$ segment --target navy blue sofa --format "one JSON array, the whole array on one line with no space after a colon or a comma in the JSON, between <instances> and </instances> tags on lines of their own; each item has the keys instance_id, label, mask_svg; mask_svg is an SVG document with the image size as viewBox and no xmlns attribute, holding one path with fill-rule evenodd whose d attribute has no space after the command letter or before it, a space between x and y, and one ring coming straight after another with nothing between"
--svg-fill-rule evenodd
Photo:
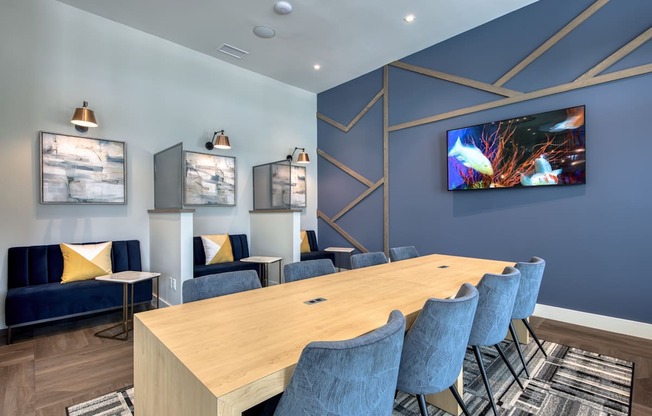
<instances>
[{"instance_id":1,"label":"navy blue sofa","mask_svg":"<svg viewBox=\"0 0 652 416\"><path fill-rule=\"evenodd\" d=\"M206 258L201 236L197 236L193 237L193 256L194 258L193 273L194 278L207 275L232 271L247 270L254 270L258 273L259 265L256 263L251 263L239 261L243 258L249 257L249 250L247 236L246 234L230 234L229 237L232 247L234 262L229 262L206 265Z\"/></svg>"},{"instance_id":2,"label":"navy blue sofa","mask_svg":"<svg viewBox=\"0 0 652 416\"><path fill-rule=\"evenodd\" d=\"M13 247L8 249L8 288L5 306L5 313L7 328L7 342L11 343L11 328L121 308L123 303L123 289L122 284L100 281L92 279L61 284L61 278L63 271L63 258L60 246L56 245ZM130 270L141 271L141 258L139 240L127 240L125 241L113 241L111 256L113 273ZM139 304L152 302L152 280L136 283L134 289L134 303Z\"/></svg>"},{"instance_id":3,"label":"navy blue sofa","mask_svg":"<svg viewBox=\"0 0 652 416\"><path fill-rule=\"evenodd\" d=\"M335 253L323 251L319 249L317 242L316 234L314 230L306 230L307 237L309 242L311 252L301 253L301 261L320 259L330 259L335 265Z\"/></svg>"}]
</instances>

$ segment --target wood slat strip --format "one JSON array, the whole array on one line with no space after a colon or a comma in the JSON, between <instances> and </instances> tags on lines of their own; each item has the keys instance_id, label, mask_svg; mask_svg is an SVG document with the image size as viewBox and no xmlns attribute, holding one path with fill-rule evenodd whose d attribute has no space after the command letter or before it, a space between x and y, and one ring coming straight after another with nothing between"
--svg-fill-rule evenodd
<instances>
[{"instance_id":1,"label":"wood slat strip","mask_svg":"<svg viewBox=\"0 0 652 416\"><path fill-rule=\"evenodd\" d=\"M482 82L459 76L438 71L398 61L396 61L389 64L389 65L423 75L447 81L496 94L502 96L509 97L521 94L521 92Z\"/></svg>"},{"instance_id":2,"label":"wood slat strip","mask_svg":"<svg viewBox=\"0 0 652 416\"><path fill-rule=\"evenodd\" d=\"M648 41L652 38L652 26L644 32L605 59L575 80L577 83L593 77L605 70L630 53Z\"/></svg>"},{"instance_id":3,"label":"wood slat strip","mask_svg":"<svg viewBox=\"0 0 652 416\"><path fill-rule=\"evenodd\" d=\"M317 118L337 128L342 131L347 132L348 132L348 128L342 124L320 113L317 113Z\"/></svg>"},{"instance_id":4,"label":"wood slat strip","mask_svg":"<svg viewBox=\"0 0 652 416\"><path fill-rule=\"evenodd\" d=\"M318 148L317 150L317 154L325 159L349 175L354 178L368 187L374 186L374 182L373 182L342 163L322 150Z\"/></svg>"},{"instance_id":5,"label":"wood slat strip","mask_svg":"<svg viewBox=\"0 0 652 416\"><path fill-rule=\"evenodd\" d=\"M320 113L317 113L317 118L337 128L346 133L369 111L384 94L384 90L382 88L365 106L354 118L350 123L346 126Z\"/></svg>"},{"instance_id":6,"label":"wood slat strip","mask_svg":"<svg viewBox=\"0 0 652 416\"><path fill-rule=\"evenodd\" d=\"M368 250L361 244L334 222L320 210L317 210L317 216L323 220L336 231L344 238L348 241L361 252L368 252Z\"/></svg>"},{"instance_id":7,"label":"wood slat strip","mask_svg":"<svg viewBox=\"0 0 652 416\"><path fill-rule=\"evenodd\" d=\"M351 209L358 204L377 189L380 186L384 183L384 179L380 179L371 187L366 190L356 198L344 208L332 217L332 221L336 221L349 211Z\"/></svg>"},{"instance_id":8,"label":"wood slat strip","mask_svg":"<svg viewBox=\"0 0 652 416\"><path fill-rule=\"evenodd\" d=\"M383 181L384 185L383 190L383 242L384 252L386 256L389 256L389 129L389 99L388 95L389 83L389 66L385 65L383 69L383 90L386 91L383 102Z\"/></svg>"},{"instance_id":9,"label":"wood slat strip","mask_svg":"<svg viewBox=\"0 0 652 416\"><path fill-rule=\"evenodd\" d=\"M511 79L567 35L569 33L580 25L601 8L609 2L609 0L597 0L565 26L551 37L515 66L500 78L492 85L497 86L501 86Z\"/></svg>"},{"instance_id":10,"label":"wood slat strip","mask_svg":"<svg viewBox=\"0 0 652 416\"><path fill-rule=\"evenodd\" d=\"M652 72L652 63L619 71L582 80L543 89L523 94L519 96L511 97L463 108L395 125L389 127L389 132L413 127L459 116L529 100L543 97L618 80L646 74Z\"/></svg>"}]
</instances>

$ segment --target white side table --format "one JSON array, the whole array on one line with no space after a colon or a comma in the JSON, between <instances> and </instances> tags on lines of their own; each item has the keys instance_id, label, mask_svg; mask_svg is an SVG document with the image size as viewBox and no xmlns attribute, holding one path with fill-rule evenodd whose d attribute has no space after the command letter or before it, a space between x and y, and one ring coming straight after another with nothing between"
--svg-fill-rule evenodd
<instances>
[{"instance_id":1,"label":"white side table","mask_svg":"<svg viewBox=\"0 0 652 416\"><path fill-rule=\"evenodd\" d=\"M279 278L279 285L281 282L281 277L282 257L262 256L250 256L239 260L243 262L256 263L259 265L259 274L261 281L262 286L264 287L268 286L268 281L269 265L278 262Z\"/></svg>"},{"instance_id":2,"label":"white side table","mask_svg":"<svg viewBox=\"0 0 652 416\"><path fill-rule=\"evenodd\" d=\"M134 284L139 282L157 278L157 309L159 308L160 280L160 273L133 271L125 271L97 277L94 279L97 280L123 284L123 311L122 322L100 331L93 335L103 338L127 340L129 331L131 330L130 323L133 324L134 306ZM122 331L112 335L106 333L113 329L122 326ZM129 288L131 289L130 297L128 296Z\"/></svg>"},{"instance_id":3,"label":"white side table","mask_svg":"<svg viewBox=\"0 0 652 416\"><path fill-rule=\"evenodd\" d=\"M348 254L350 258L350 253L354 251L356 249L349 247L328 247L323 250L327 252L332 252L336 253L337 263L337 267L338 271L341 271L342 267L341 258L342 253L348 253Z\"/></svg>"}]
</instances>

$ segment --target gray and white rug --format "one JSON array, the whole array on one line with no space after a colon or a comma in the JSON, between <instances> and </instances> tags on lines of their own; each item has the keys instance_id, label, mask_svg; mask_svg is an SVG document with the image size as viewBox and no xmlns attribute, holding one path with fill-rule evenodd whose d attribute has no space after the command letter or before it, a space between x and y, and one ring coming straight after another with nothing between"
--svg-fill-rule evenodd
<instances>
[{"instance_id":1,"label":"gray and white rug","mask_svg":"<svg viewBox=\"0 0 652 416\"><path fill-rule=\"evenodd\" d=\"M482 348L484 362L489 375L494 397L502 415L517 416L533 415L544 416L596 416L601 415L630 416L633 363L594 353L549 342L544 342L548 360L537 350L536 343L532 342L523 349L531 376L529 381L522 372L521 379L526 388L522 391L494 349ZM133 416L133 387L126 388L68 408L67 416ZM464 400L472 415L493 415L473 353L468 349L464 364ZM392 416L420 416L416 397L398 393ZM510 362L519 372L522 367L512 342L504 342L503 347ZM429 405L429 416L446 416L450 414Z\"/></svg>"}]
</instances>

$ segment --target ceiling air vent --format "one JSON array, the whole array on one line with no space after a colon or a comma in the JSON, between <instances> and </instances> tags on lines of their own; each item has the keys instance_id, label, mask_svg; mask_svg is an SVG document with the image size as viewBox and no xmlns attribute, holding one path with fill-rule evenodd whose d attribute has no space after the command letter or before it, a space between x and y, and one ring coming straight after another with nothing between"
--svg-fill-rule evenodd
<instances>
[{"instance_id":1,"label":"ceiling air vent","mask_svg":"<svg viewBox=\"0 0 652 416\"><path fill-rule=\"evenodd\" d=\"M221 45L218 49L218 51L239 59L241 59L246 56L249 52L243 50L225 43Z\"/></svg>"}]
</instances>

